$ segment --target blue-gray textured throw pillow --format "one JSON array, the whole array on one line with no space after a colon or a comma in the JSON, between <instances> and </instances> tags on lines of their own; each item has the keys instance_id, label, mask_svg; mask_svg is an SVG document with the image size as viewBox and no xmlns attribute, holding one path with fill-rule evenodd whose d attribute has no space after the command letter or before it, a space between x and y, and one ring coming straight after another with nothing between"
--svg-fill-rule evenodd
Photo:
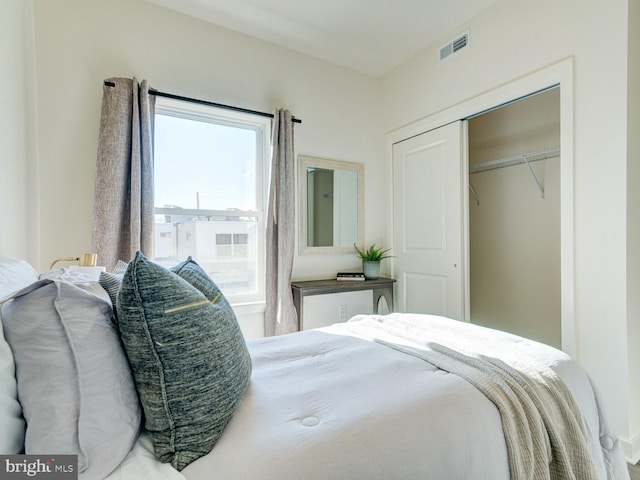
<instances>
[{"instance_id":1,"label":"blue-gray textured throw pillow","mask_svg":"<svg viewBox=\"0 0 640 480\"><path fill-rule=\"evenodd\" d=\"M202 267L189 256L186 260L170 268L170 270L178 275L203 293L209 301L218 305L226 310L231 315L236 316L232 308L216 284L207 274Z\"/></svg>"},{"instance_id":2,"label":"blue-gray textured throw pillow","mask_svg":"<svg viewBox=\"0 0 640 480\"><path fill-rule=\"evenodd\" d=\"M133 371L135 383L145 415L145 427L151 434L156 457L163 462L169 462L179 470L211 450L235 412L249 382L251 371L251 360L243 337L233 312L208 299L201 291L175 273L152 262L138 252L127 267L118 296L118 317L121 337Z\"/></svg>"},{"instance_id":3,"label":"blue-gray textured throw pillow","mask_svg":"<svg viewBox=\"0 0 640 480\"><path fill-rule=\"evenodd\" d=\"M207 299L225 309L229 315L236 316L232 308L217 285L208 275L200 265L189 256L186 260L170 268L170 270L178 275L203 293ZM99 279L100 284L107 292L112 302L113 308L113 320L117 324L117 299L124 274L128 265L126 262L119 260L112 272L101 272Z\"/></svg>"}]
</instances>

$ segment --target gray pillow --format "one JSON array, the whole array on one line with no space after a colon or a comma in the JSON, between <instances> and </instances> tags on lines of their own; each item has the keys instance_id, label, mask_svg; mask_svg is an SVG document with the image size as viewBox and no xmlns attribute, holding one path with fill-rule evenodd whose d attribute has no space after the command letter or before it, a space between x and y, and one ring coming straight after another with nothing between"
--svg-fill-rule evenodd
<instances>
[{"instance_id":1,"label":"gray pillow","mask_svg":"<svg viewBox=\"0 0 640 480\"><path fill-rule=\"evenodd\" d=\"M121 260L118 260L111 273L118 274L124 274L128 265L128 263Z\"/></svg>"},{"instance_id":2,"label":"gray pillow","mask_svg":"<svg viewBox=\"0 0 640 480\"><path fill-rule=\"evenodd\" d=\"M0 320L0 454L17 454L22 452L24 447L24 439L26 426L22 414L22 409L18 400L17 385L15 375L15 362L9 346L5 340L2 327L2 323ZM0 301L21 289L38 280L38 275L31 265L25 261L0 255Z\"/></svg>"},{"instance_id":3,"label":"gray pillow","mask_svg":"<svg viewBox=\"0 0 640 480\"><path fill-rule=\"evenodd\" d=\"M117 324L118 320L117 315L117 299L123 276L123 273L112 273L102 271L99 276L99 282L108 295L112 305L112 321Z\"/></svg>"},{"instance_id":4,"label":"gray pillow","mask_svg":"<svg viewBox=\"0 0 640 480\"><path fill-rule=\"evenodd\" d=\"M108 294L112 304L112 320L117 324L117 298L122 279L128 265L127 263L121 260L118 260L114 268L111 272L101 271L99 277L99 282Z\"/></svg>"},{"instance_id":5,"label":"gray pillow","mask_svg":"<svg viewBox=\"0 0 640 480\"><path fill-rule=\"evenodd\" d=\"M130 369L115 326L110 321L111 307L106 294L98 283L79 273L58 270L16 293L2 308L2 319L5 335L15 358L18 393L27 425L25 444L25 454L77 454L80 478L102 479L120 464L133 446L139 433L141 412Z\"/></svg>"},{"instance_id":6,"label":"gray pillow","mask_svg":"<svg viewBox=\"0 0 640 480\"><path fill-rule=\"evenodd\" d=\"M235 412L248 385L251 371L251 360L243 337L235 317L227 309L209 301L200 291L176 274L152 262L138 252L127 268L118 296L119 326L123 343L133 370L134 378L145 415L145 427L151 434L156 457L163 462L169 462L179 470L211 450Z\"/></svg>"}]
</instances>

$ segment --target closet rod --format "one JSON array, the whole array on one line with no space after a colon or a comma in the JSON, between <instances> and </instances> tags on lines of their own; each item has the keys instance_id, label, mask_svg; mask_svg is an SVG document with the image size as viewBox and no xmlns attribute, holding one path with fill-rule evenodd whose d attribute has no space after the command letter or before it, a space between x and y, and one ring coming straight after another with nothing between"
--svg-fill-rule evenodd
<instances>
[{"instance_id":1,"label":"closet rod","mask_svg":"<svg viewBox=\"0 0 640 480\"><path fill-rule=\"evenodd\" d=\"M510 166L514 165L525 164L558 157L560 154L560 148L554 148L540 151L526 153L496 160L489 161L469 166L469 173L472 174Z\"/></svg>"},{"instance_id":2,"label":"closet rod","mask_svg":"<svg viewBox=\"0 0 640 480\"><path fill-rule=\"evenodd\" d=\"M527 153L481 163L469 166L469 175L476 173L486 172L492 170L516 165L525 164L528 168L540 192L542 200L545 198L544 188L530 164L533 162L544 160L560 156L560 148L550 149ZM480 205L480 198L473 186L469 182L469 187L475 199L478 206Z\"/></svg>"},{"instance_id":3,"label":"closet rod","mask_svg":"<svg viewBox=\"0 0 640 480\"><path fill-rule=\"evenodd\" d=\"M220 108L260 116L273 118L275 114L233 106L192 98L154 90L149 90L149 94L157 97L161 97L179 100L182 101ZM115 82L104 81L105 86L115 87ZM292 122L301 124L302 120L292 117Z\"/></svg>"}]
</instances>

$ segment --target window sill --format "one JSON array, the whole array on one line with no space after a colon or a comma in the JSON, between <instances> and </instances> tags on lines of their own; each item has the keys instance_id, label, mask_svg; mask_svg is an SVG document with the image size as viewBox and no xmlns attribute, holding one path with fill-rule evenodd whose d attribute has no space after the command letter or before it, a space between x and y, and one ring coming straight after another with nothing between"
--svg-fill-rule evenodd
<instances>
[{"instance_id":1,"label":"window sill","mask_svg":"<svg viewBox=\"0 0 640 480\"><path fill-rule=\"evenodd\" d=\"M236 315L244 315L258 313L265 313L265 302L247 302L245 303L230 303Z\"/></svg>"}]
</instances>

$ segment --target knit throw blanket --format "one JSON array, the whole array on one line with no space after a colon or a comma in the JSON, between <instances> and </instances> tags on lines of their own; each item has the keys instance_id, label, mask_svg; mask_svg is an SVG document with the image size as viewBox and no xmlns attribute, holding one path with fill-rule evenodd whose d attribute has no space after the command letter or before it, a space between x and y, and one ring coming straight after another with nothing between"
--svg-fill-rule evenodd
<instances>
[{"instance_id":1,"label":"knit throw blanket","mask_svg":"<svg viewBox=\"0 0 640 480\"><path fill-rule=\"evenodd\" d=\"M504 341L484 330L465 323L434 316L392 314L385 316L357 316L343 326L350 332L426 361L438 368L462 377L485 395L499 409L507 448L511 479L597 480L597 474L589 453L587 437L581 413L566 385L551 368L522 350L512 341Z\"/></svg>"}]
</instances>

